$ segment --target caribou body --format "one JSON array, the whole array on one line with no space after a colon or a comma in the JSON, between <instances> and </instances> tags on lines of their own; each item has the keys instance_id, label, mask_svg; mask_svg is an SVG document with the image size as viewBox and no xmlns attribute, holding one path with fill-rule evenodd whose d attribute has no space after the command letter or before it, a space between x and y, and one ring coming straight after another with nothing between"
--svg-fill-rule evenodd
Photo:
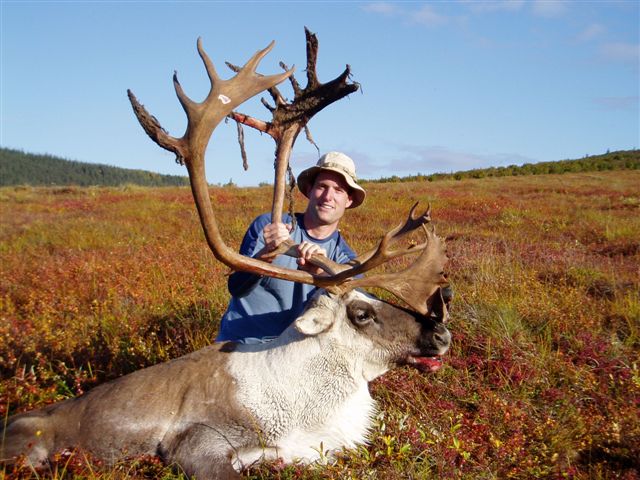
<instances>
[{"instance_id":1,"label":"caribou body","mask_svg":"<svg viewBox=\"0 0 640 480\"><path fill-rule=\"evenodd\" d=\"M236 478L243 467L265 459L311 462L336 449L351 447L366 441L375 407L367 386L369 382L396 366L411 365L422 370L436 370L449 346L450 334L445 326L446 308L441 302L428 317L386 303L357 291L339 295L320 292L300 317L277 340L261 345L216 344L168 362L141 370L95 388L83 396L10 418L3 435L5 461L22 454L34 466L45 466L54 453L68 447L79 447L110 463L122 458L156 454L166 463L179 465L187 474L202 479Z\"/></svg>"}]
</instances>

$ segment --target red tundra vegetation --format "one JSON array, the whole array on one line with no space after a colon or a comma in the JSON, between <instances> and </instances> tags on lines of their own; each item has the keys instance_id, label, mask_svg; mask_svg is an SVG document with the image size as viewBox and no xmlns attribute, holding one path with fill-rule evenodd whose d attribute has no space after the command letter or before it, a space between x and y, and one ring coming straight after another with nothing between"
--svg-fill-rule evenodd
<instances>
[{"instance_id":1,"label":"red tundra vegetation","mask_svg":"<svg viewBox=\"0 0 640 480\"><path fill-rule=\"evenodd\" d=\"M391 372L371 385L381 409L369 445L344 453L332 464L307 466L270 464L246 472L247 478L369 478L384 479L425 478L513 478L638 479L640 467L640 198L638 170L367 185L370 194L364 206L346 215L342 231L357 251L367 250L416 199L431 203L438 233L447 239L450 273L455 292L450 326L455 342L443 368L434 375L423 375L407 369ZM215 261L204 241L188 188L26 188L0 188L0 413L3 417L77 395L108 380L211 344L227 302L226 268ZM62 452L47 472L33 472L27 468L3 467L1 478L181 478L181 474L151 458L134 459L106 468L85 452ZM250 220L270 207L271 188L219 188L211 189L225 239L237 246Z\"/></svg>"}]
</instances>

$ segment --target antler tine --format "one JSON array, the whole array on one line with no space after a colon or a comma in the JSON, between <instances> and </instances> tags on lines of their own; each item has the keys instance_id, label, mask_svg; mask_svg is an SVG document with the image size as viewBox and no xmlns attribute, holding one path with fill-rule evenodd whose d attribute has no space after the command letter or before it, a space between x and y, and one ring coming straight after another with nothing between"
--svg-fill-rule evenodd
<instances>
[{"instance_id":1,"label":"antler tine","mask_svg":"<svg viewBox=\"0 0 640 480\"><path fill-rule=\"evenodd\" d=\"M317 77L316 64L317 66L317 58L319 43L316 35L310 31L306 26L305 28L307 60L307 70L306 68L308 87L315 88L320 83Z\"/></svg>"},{"instance_id":2,"label":"antler tine","mask_svg":"<svg viewBox=\"0 0 640 480\"><path fill-rule=\"evenodd\" d=\"M187 96L182 87L178 79L177 75L177 71L174 71L173 79L173 83L176 94L188 118L190 117L192 111L196 107L197 103L192 100Z\"/></svg>"},{"instance_id":3,"label":"antler tine","mask_svg":"<svg viewBox=\"0 0 640 480\"><path fill-rule=\"evenodd\" d=\"M248 75L250 73L255 73L260 61L272 50L275 44L275 41L271 41L269 45L263 49L255 53L245 64L242 69L242 71L246 71Z\"/></svg>"},{"instance_id":4,"label":"antler tine","mask_svg":"<svg viewBox=\"0 0 640 480\"><path fill-rule=\"evenodd\" d=\"M291 75L289 78L290 83L294 92L294 96L298 96L302 94L302 89L299 84L294 75ZM288 66L283 62L281 61L279 64L281 68L283 68L285 71L288 70Z\"/></svg>"},{"instance_id":5,"label":"antler tine","mask_svg":"<svg viewBox=\"0 0 640 480\"><path fill-rule=\"evenodd\" d=\"M272 87L267 89L275 104L283 104L286 102L275 85ZM242 117L249 118L245 115L237 112L232 112L230 115L231 118L235 120L239 123L246 123L241 119ZM240 72L241 68L229 62L224 63L233 71L237 73ZM276 109L267 103L268 102L263 98L261 98L261 102L266 108L272 112ZM289 79L293 79L293 75L290 75ZM289 70L288 68L284 68L285 72ZM283 62L280 62L281 67Z\"/></svg>"},{"instance_id":6,"label":"antler tine","mask_svg":"<svg viewBox=\"0 0 640 480\"><path fill-rule=\"evenodd\" d=\"M392 241L395 242L424 225L430 223L431 219L430 215L431 211L431 205L429 204L427 210L420 215L416 214L417 207L420 202L416 202L411 208L405 222L400 224L388 232L383 238L378 247L372 249L358 256L353 262L356 265L366 265L380 249L382 245L388 250L388 246ZM399 250L395 252L387 252L387 259L389 259L409 253L417 252L425 248L425 244L412 246L404 250ZM359 273L373 268L383 262L379 262L365 270L362 266Z\"/></svg>"},{"instance_id":7,"label":"antler tine","mask_svg":"<svg viewBox=\"0 0 640 480\"><path fill-rule=\"evenodd\" d=\"M431 203L428 204L427 209L424 213L420 215L416 215L416 210L419 203L420 202L416 202L412 207L409 212L408 218L403 226L394 236L398 238L412 231L421 226L431 222Z\"/></svg>"},{"instance_id":8,"label":"antler tine","mask_svg":"<svg viewBox=\"0 0 640 480\"><path fill-rule=\"evenodd\" d=\"M220 80L214 65L210 58L202 46L202 41L201 37L198 37L197 42L197 49L200 56L203 62L212 86L216 82Z\"/></svg>"},{"instance_id":9,"label":"antler tine","mask_svg":"<svg viewBox=\"0 0 640 480\"><path fill-rule=\"evenodd\" d=\"M139 122L149 137L161 147L176 154L176 161L182 165L184 164L184 156L186 152L183 151L183 144L181 140L172 136L163 128L155 117L149 113L146 109L137 99L131 90L128 88L127 93L133 108L135 114Z\"/></svg>"}]
</instances>

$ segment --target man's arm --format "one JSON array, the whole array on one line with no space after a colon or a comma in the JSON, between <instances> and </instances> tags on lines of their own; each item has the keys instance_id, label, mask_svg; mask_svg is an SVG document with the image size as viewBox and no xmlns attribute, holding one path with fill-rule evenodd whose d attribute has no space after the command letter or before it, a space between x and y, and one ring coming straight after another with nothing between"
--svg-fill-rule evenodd
<instances>
[{"instance_id":1,"label":"man's arm","mask_svg":"<svg viewBox=\"0 0 640 480\"><path fill-rule=\"evenodd\" d=\"M267 244L270 250L276 248L289 237L289 233L292 225L280 223L268 223L264 216L260 216L252 223L246 233L240 248L240 253L247 256L253 256L258 252ZM239 298L247 295L256 287L261 280L262 276L247 272L233 272L228 279L228 289L231 295Z\"/></svg>"}]
</instances>

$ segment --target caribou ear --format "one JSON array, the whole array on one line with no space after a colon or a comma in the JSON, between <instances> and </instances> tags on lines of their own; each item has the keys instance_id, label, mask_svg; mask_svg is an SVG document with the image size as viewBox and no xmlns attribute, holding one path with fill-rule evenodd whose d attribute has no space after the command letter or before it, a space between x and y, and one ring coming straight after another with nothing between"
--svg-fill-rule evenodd
<instances>
[{"instance_id":1,"label":"caribou ear","mask_svg":"<svg viewBox=\"0 0 640 480\"><path fill-rule=\"evenodd\" d=\"M335 317L335 301L329 293L329 295L325 294L318 294L310 301L308 306L302 314L294 322L295 328L300 332L306 335L313 336L317 335L327 330L333 325Z\"/></svg>"}]
</instances>

